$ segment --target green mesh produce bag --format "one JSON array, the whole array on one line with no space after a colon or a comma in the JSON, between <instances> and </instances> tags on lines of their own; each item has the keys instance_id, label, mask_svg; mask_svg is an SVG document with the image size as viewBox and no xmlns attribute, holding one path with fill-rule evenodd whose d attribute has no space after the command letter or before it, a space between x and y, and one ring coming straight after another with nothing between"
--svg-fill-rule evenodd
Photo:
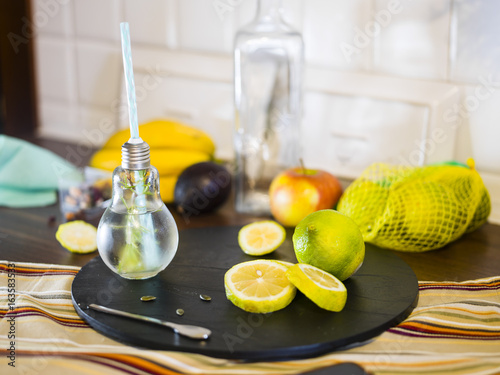
<instances>
[{"instance_id":1,"label":"green mesh produce bag","mask_svg":"<svg viewBox=\"0 0 500 375\"><path fill-rule=\"evenodd\" d=\"M474 168L473 160L469 159L466 165L453 163L416 167L393 166L381 163L370 166L346 190L342 196L337 207L338 211L352 218L360 227L365 241L381 247L410 252L421 252L439 248L455 240L465 233L475 230L486 222L491 210L490 198L479 174Z\"/></svg>"}]
</instances>

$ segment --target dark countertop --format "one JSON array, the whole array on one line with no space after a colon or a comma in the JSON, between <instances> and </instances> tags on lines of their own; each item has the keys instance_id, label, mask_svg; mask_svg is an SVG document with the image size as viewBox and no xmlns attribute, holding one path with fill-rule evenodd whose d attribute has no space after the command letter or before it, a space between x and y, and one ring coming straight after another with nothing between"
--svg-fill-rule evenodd
<instances>
[{"instance_id":1,"label":"dark countertop","mask_svg":"<svg viewBox=\"0 0 500 375\"><path fill-rule=\"evenodd\" d=\"M419 280L446 281L459 281L500 275L500 225L486 224L477 230L438 250L422 253L412 253L394 252L399 256L413 269ZM56 227L61 221L58 205L47 206L49 207L18 209L0 208L0 259L12 261L34 262L82 266L98 254L96 252L85 255L73 254L62 248L55 238ZM188 217L187 220L174 211L174 207L168 206L175 218L179 229L214 226L241 225L254 221L256 217L235 213L232 199L215 213ZM60 142L41 140L32 138L28 140L50 149L64 157L70 149L77 146ZM80 161L83 166L90 155ZM56 218L52 223L50 218Z\"/></svg>"}]
</instances>

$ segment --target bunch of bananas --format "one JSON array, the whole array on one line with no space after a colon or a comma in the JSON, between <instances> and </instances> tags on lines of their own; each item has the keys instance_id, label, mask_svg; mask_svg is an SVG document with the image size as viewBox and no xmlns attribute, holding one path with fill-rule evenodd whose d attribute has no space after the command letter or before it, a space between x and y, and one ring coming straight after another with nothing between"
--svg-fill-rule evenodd
<instances>
[{"instance_id":1,"label":"bunch of bananas","mask_svg":"<svg viewBox=\"0 0 500 375\"><path fill-rule=\"evenodd\" d=\"M213 159L215 148L214 142L208 135L200 130L178 122L169 120L157 120L140 125L139 130L140 136L150 147L151 165L157 168L160 175L160 195L165 203L171 203L174 199L174 190L177 179L181 172L190 165ZM89 163L91 167L112 171L121 164L121 147L130 137L129 129L124 129L113 134L99 151L94 154Z\"/></svg>"}]
</instances>

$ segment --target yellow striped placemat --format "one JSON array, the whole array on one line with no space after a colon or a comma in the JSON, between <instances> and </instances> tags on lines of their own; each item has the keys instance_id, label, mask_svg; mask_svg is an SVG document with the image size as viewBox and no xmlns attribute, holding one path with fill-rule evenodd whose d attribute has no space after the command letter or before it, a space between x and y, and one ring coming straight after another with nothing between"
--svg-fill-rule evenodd
<instances>
[{"instance_id":1,"label":"yellow striped placemat","mask_svg":"<svg viewBox=\"0 0 500 375\"><path fill-rule=\"evenodd\" d=\"M79 318L71 302L71 285L79 267L0 261L0 374L46 374L57 375L133 374L294 374L343 362L355 362L374 374L500 374L500 276L462 282L419 282L420 293L418 305L406 320L363 345L313 358L293 361L247 363L240 361L211 358L202 355L167 351L143 350L118 343L96 332Z\"/></svg>"}]
</instances>

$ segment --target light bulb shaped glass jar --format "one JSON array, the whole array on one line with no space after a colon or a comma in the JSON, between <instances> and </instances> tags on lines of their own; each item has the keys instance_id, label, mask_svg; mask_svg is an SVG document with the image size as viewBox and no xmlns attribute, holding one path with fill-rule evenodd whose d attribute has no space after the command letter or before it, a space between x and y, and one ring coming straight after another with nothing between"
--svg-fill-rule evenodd
<instances>
[{"instance_id":1,"label":"light bulb shaped glass jar","mask_svg":"<svg viewBox=\"0 0 500 375\"><path fill-rule=\"evenodd\" d=\"M111 203L104 213L98 226L97 239L98 250L103 262L113 271L126 279L145 279L153 277L166 268L174 257L178 247L179 236L175 220L161 199L159 192L159 175L157 169L149 164L149 146L145 143L131 144L130 141L122 146L122 165L116 168L113 173L113 193Z\"/></svg>"}]
</instances>

